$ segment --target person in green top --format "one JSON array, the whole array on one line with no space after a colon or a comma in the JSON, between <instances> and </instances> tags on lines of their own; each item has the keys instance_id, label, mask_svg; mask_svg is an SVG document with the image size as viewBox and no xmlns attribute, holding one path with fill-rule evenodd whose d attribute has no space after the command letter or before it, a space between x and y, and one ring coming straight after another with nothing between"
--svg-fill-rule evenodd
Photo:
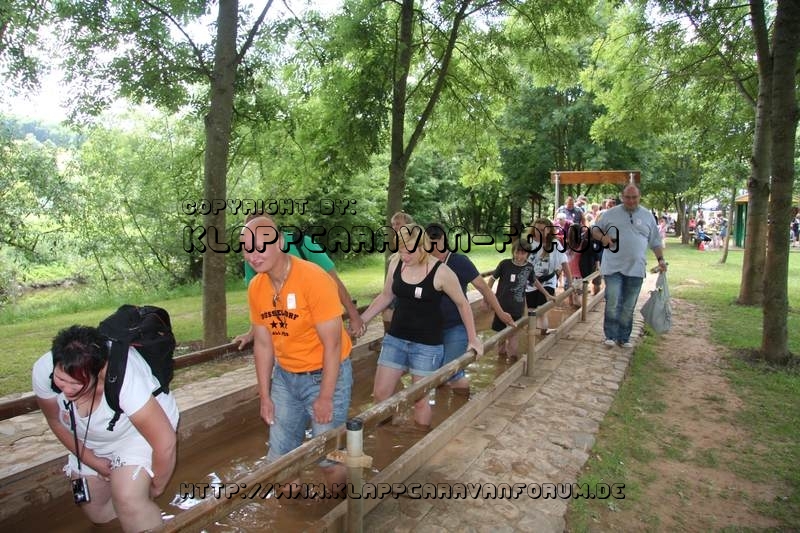
<instances>
[{"instance_id":1,"label":"person in green top","mask_svg":"<svg viewBox=\"0 0 800 533\"><path fill-rule=\"evenodd\" d=\"M310 236L302 235L302 241L290 232L284 232L284 240L289 246L288 253L292 255L316 264L328 273L333 279L337 285L339 298L346 311L349 318L348 332L355 337L361 336L364 331L364 325L357 308L351 297L349 292L337 274L334 263L321 246L313 241ZM233 341L241 351L253 342L253 331L251 326L248 331L235 337ZM256 274L250 265L245 261L245 273L244 278L246 288ZM254 214L247 217L247 222L260 215Z\"/></svg>"}]
</instances>

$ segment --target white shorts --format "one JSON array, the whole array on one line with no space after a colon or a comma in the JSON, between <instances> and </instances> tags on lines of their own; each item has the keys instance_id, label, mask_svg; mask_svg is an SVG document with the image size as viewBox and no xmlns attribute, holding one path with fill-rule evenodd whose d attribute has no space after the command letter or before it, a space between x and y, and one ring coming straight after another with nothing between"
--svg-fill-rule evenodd
<instances>
[{"instance_id":1,"label":"white shorts","mask_svg":"<svg viewBox=\"0 0 800 533\"><path fill-rule=\"evenodd\" d=\"M98 457L104 457L110 460L112 470L125 466L137 466L131 479L136 479L143 468L152 479L152 448L143 436L137 434L121 440L118 444L117 450L109 455L97 454ZM98 475L96 471L82 462L80 472L79 470L76 456L70 452L67 463L63 469L67 477Z\"/></svg>"}]
</instances>

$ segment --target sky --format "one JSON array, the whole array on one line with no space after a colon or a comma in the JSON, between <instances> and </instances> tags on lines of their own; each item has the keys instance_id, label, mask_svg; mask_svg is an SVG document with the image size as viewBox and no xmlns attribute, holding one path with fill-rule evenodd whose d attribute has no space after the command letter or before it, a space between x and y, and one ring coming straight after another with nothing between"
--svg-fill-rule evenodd
<instances>
[{"instance_id":1,"label":"sky","mask_svg":"<svg viewBox=\"0 0 800 533\"><path fill-rule=\"evenodd\" d=\"M62 90L58 75L49 75L43 78L40 89L32 94L16 96L3 95L2 101L7 103L6 110L9 114L21 119L34 120L49 124L55 124L64 121L67 117L67 111L63 104L62 99L65 95Z\"/></svg>"},{"instance_id":2,"label":"sky","mask_svg":"<svg viewBox=\"0 0 800 533\"><path fill-rule=\"evenodd\" d=\"M66 106L66 100L68 96L67 88L62 81L62 73L56 70L41 77L39 90L22 95L11 95L4 84L0 84L0 102L8 114L20 119L36 120L48 124L56 124L66 120L68 113ZM298 15L303 12L306 5L313 5L315 9L323 13L331 13L341 6L343 0L289 0L289 4ZM279 0L274 0L271 11L284 10L283 2ZM254 9L263 9L264 0L256 0Z\"/></svg>"}]
</instances>

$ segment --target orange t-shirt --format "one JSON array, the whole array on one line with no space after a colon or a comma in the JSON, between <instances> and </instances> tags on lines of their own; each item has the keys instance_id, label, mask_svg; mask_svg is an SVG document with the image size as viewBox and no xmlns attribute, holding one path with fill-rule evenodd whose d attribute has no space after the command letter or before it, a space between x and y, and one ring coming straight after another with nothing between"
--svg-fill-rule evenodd
<instances>
[{"instance_id":1,"label":"orange t-shirt","mask_svg":"<svg viewBox=\"0 0 800 533\"><path fill-rule=\"evenodd\" d=\"M292 262L288 278L279 293L279 297L273 307L274 289L268 275L264 273L257 274L250 283L248 290L251 324L264 326L271 333L277 362L286 371L296 373L320 370L323 366L323 345L314 326L342 315L342 309L336 284L329 274L313 263L294 257L290 257ZM342 325L341 360L345 360L351 351L352 341Z\"/></svg>"}]
</instances>

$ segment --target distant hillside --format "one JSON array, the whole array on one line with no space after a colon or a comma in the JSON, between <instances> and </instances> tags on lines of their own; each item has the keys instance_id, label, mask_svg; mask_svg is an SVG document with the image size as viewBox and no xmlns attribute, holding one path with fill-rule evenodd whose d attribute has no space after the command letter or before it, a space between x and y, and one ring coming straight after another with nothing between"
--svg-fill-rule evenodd
<instances>
[{"instance_id":1,"label":"distant hillside","mask_svg":"<svg viewBox=\"0 0 800 533\"><path fill-rule=\"evenodd\" d=\"M0 128L4 134L13 139L23 139L29 134L34 136L40 142L49 141L55 145L60 147L69 148L78 146L82 141L81 136L77 133L64 126L58 125L46 125L38 121L22 120L14 118L0 116Z\"/></svg>"}]
</instances>

